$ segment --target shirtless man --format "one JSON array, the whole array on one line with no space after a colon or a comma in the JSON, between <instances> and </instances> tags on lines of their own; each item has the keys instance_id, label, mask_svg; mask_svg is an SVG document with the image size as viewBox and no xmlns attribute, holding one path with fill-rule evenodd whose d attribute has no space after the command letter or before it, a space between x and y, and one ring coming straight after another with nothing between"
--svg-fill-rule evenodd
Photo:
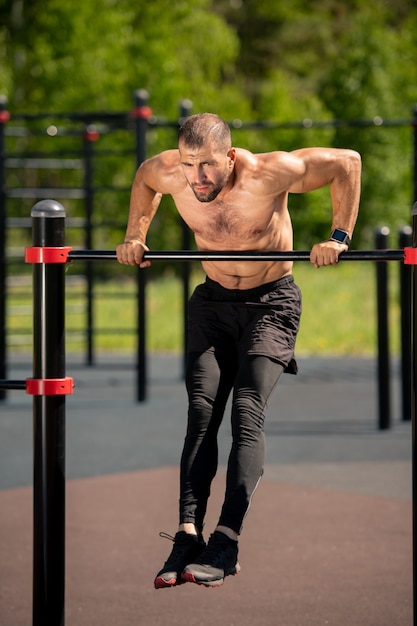
<instances>
[{"instance_id":1,"label":"shirtless man","mask_svg":"<svg viewBox=\"0 0 417 626\"><path fill-rule=\"evenodd\" d=\"M265 455L264 424L266 403L282 372L297 373L294 349L301 311L301 294L293 279L291 261L203 261L206 282L197 287L189 302L188 345L186 383L189 401L187 430L180 464L179 526L170 555L153 582L156 588L170 587L187 581L214 587L222 584L225 576L238 573L238 538L255 489L262 475ZM148 267L146 235L163 193L172 195L179 213L194 233L200 251L292 251L292 226L287 206L288 194L306 192L329 185L333 212L329 239L313 246L309 258L316 267L337 264L340 253L347 250L357 217L360 193L361 160L357 152L345 149L309 148L294 151L253 154L246 150L232 147L229 126L216 115L206 113L188 117L179 131L178 149L165 151L147 160L139 167L132 188L131 203L125 241L116 248L119 263ZM230 392L232 396L232 443L227 470L225 497L217 526L206 546L202 533L211 483L216 473L218 460L217 435Z\"/></svg>"}]
</instances>

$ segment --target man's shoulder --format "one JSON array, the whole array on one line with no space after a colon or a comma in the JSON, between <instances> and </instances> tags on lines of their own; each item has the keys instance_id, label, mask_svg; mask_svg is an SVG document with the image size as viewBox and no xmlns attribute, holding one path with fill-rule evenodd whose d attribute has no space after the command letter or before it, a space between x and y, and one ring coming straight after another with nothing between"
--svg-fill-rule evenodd
<instances>
[{"instance_id":1,"label":"man's shoulder","mask_svg":"<svg viewBox=\"0 0 417 626\"><path fill-rule=\"evenodd\" d=\"M160 152L147 160L150 165L157 166L168 169L175 168L180 166L180 158L178 149L171 149Z\"/></svg>"},{"instance_id":2,"label":"man's shoulder","mask_svg":"<svg viewBox=\"0 0 417 626\"><path fill-rule=\"evenodd\" d=\"M139 169L142 173L142 177L145 183L150 187L155 190L165 194L171 194L183 188L185 184L185 180L182 173L180 163L179 150L167 150L150 157L144 161Z\"/></svg>"},{"instance_id":3,"label":"man's shoulder","mask_svg":"<svg viewBox=\"0 0 417 626\"><path fill-rule=\"evenodd\" d=\"M242 148L235 148L237 155L241 161L249 166L255 167L260 164L281 162L285 163L294 160L295 153L286 151L279 151L281 150L259 153L254 153Z\"/></svg>"},{"instance_id":4,"label":"man's shoulder","mask_svg":"<svg viewBox=\"0 0 417 626\"><path fill-rule=\"evenodd\" d=\"M169 150L163 151L147 159L143 164L143 169L147 172L159 177L168 177L177 176L180 169L180 158L178 150L172 149L174 150Z\"/></svg>"},{"instance_id":5,"label":"man's shoulder","mask_svg":"<svg viewBox=\"0 0 417 626\"><path fill-rule=\"evenodd\" d=\"M290 152L282 151L275 151L260 153L253 153L245 149L237 148L236 151L239 164L242 170L257 176L261 173L266 174L270 172L274 174L274 176L281 171L286 171L293 168L296 163L298 163L298 159Z\"/></svg>"}]
</instances>

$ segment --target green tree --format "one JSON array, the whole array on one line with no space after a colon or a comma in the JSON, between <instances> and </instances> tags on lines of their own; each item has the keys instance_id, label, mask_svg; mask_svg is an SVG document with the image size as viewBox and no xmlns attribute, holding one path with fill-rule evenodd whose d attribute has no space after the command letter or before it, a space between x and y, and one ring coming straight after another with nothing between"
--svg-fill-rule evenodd
<instances>
[{"instance_id":1,"label":"green tree","mask_svg":"<svg viewBox=\"0 0 417 626\"><path fill-rule=\"evenodd\" d=\"M104 110L125 109L135 89L145 87L152 93L154 104L162 106L167 117L177 111L178 99L193 96L189 91L192 84L199 85L199 96L208 101L216 95L219 76L225 75L233 64L237 52L238 42L232 31L223 21L210 11L206 0L179 0L175 3L164 0L130 2L126 0L96 0L73 3L60 0L31 1L25 5L22 0L8 0L8 12L3 13L4 25L1 31L6 44L3 53L4 67L8 68L0 77L15 111L74 110ZM200 44L204 32L205 45Z\"/></svg>"},{"instance_id":2,"label":"green tree","mask_svg":"<svg viewBox=\"0 0 417 626\"><path fill-rule=\"evenodd\" d=\"M361 211L354 242L359 246L368 243L373 227L385 223L394 228L409 220L409 208L412 201L412 128L380 125L379 120L410 119L413 105L417 102L417 9L413 0L296 0L276 3L265 0L136 0L92 0L86 3L57 0L5 0L0 8L0 91L9 97L11 112L74 111L126 111L132 106L132 92L138 88L147 88L155 115L174 121L178 116L178 102L185 97L193 100L193 111L212 110L229 120L268 121L277 124L277 129L233 130L234 143L255 151L288 150L310 145L330 145L356 148L363 156L364 169ZM329 193L321 192L290 197L297 247L305 247L327 234L329 222ZM131 155L98 159L94 178L98 187L129 187L135 166ZM63 137L45 137L45 125L57 123L52 119L38 123L36 138L21 137L14 143L18 150L54 150ZM96 218L103 221L119 216L120 222L125 220L127 198L101 193ZM111 128L104 131L94 151L132 150L132 138ZM157 128L148 133L149 154L175 145L175 131ZM31 186L59 185L61 174L50 171L31 175ZM65 150L80 150L80 128L74 123L65 139ZM154 248L166 243L167 234L157 220ZM351 127L332 123L376 119L376 125ZM175 221L173 204L164 198L164 210L171 227ZM120 236L120 230L107 236L110 244ZM70 212L79 213L81 209L69 201ZM79 174L73 174L72 185L80 185ZM324 122L327 126L319 127L308 120ZM290 124L305 119L304 127ZM19 209L28 212L23 202Z\"/></svg>"},{"instance_id":3,"label":"green tree","mask_svg":"<svg viewBox=\"0 0 417 626\"><path fill-rule=\"evenodd\" d=\"M395 227L409 221L412 198L413 160L411 126L380 126L381 120L411 120L412 108L417 101L417 40L415 36L417 21L417 8L411 0L370 0L365 3L355 0L295 1L291 3L270 3L265 0L216 0L213 5L235 30L241 42L238 66L245 95L251 99L254 117L284 122L308 119L326 121L351 122L375 119L376 125L337 126L319 131L313 126L307 130L294 130L269 134L263 149L273 149L273 145L287 149L316 144L356 148L363 157L363 189L360 216L355 234L355 245L368 245L374 227L383 223ZM290 198L297 246L310 245L317 236L325 236L328 231L328 198L323 192Z\"/></svg>"},{"instance_id":4,"label":"green tree","mask_svg":"<svg viewBox=\"0 0 417 626\"><path fill-rule=\"evenodd\" d=\"M411 119L413 100L417 98L415 75L410 62L413 45L400 35L409 32L409 25L402 23L400 28L394 29L387 20L378 20L375 13L367 15L362 12L351 19L349 26L340 37L339 46L345 54L334 54L330 70L320 81L322 100L335 119L359 120L358 127L337 129L334 140L335 145L350 145L361 153L363 160L362 208L357 227L363 238L369 242L373 226L384 224L397 228L410 220L410 208L412 201L413 156L412 131L411 126L385 126L383 121ZM361 126L360 121L374 120L374 126Z\"/></svg>"},{"instance_id":5,"label":"green tree","mask_svg":"<svg viewBox=\"0 0 417 626\"><path fill-rule=\"evenodd\" d=\"M179 115L179 101L185 97L198 99L199 106L210 109L222 99L226 104L225 110L236 110L241 117L249 117L249 107L230 79L240 42L233 31L219 16L212 12L208 0L156 0L152 2L123 0L93 0L87 3L52 0L38 1L8 0L1 13L0 38L6 45L0 49L0 92L7 95L12 116L25 113L88 111L127 111L133 107L133 92L138 88L146 88L151 94L151 106L159 117L174 121ZM130 187L134 172L133 134L100 125L101 135L93 150L97 155L93 180L97 189L94 221L98 224L115 220L125 224L128 206L128 194L110 194L109 187ZM64 121L52 138L47 132L48 125L60 123L52 115L46 120L32 121L30 125L36 135L22 135L9 143L15 153L21 154L45 151L71 157L80 153L84 128L80 123ZM83 185L82 172L59 172L51 169L36 171L20 171L13 174L13 186L46 187L79 187ZM168 130L154 130L148 136L149 153L174 146L175 134ZM103 229L95 239L96 245L111 245L120 240L121 230L111 231ZM9 199L10 214L27 215L33 200L15 201ZM65 202L68 216L84 215L84 204L70 199ZM169 221L178 220L170 203L166 203ZM127 156L111 156L114 150L132 153Z\"/></svg>"}]
</instances>

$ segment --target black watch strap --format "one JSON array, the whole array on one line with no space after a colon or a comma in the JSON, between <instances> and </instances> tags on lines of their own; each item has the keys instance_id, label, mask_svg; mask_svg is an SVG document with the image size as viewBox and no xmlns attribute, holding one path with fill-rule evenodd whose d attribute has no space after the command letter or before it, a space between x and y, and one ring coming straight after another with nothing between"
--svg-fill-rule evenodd
<instances>
[{"instance_id":1,"label":"black watch strap","mask_svg":"<svg viewBox=\"0 0 417 626\"><path fill-rule=\"evenodd\" d=\"M330 240L335 241L339 243L345 244L349 246L351 242L351 239L347 231L337 228L336 228L331 232L330 239Z\"/></svg>"}]
</instances>

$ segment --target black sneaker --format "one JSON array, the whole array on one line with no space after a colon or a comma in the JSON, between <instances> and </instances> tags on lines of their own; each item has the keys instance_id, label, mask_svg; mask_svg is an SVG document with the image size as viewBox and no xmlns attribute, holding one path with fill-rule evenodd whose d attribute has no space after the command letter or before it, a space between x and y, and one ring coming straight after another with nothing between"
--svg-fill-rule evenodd
<instances>
[{"instance_id":1,"label":"black sneaker","mask_svg":"<svg viewBox=\"0 0 417 626\"><path fill-rule=\"evenodd\" d=\"M183 581L195 583L209 587L216 587L222 585L226 576L238 574L241 568L237 560L238 554L238 542L231 539L223 533L219 531L215 531L211 536L206 548L198 558L190 564L185 567L181 577Z\"/></svg>"},{"instance_id":2,"label":"black sneaker","mask_svg":"<svg viewBox=\"0 0 417 626\"><path fill-rule=\"evenodd\" d=\"M181 579L181 574L186 565L194 561L201 553L205 549L206 545L202 536L188 534L183 531L180 531L173 537L164 533L160 533L161 536L168 538L175 543L170 554L162 569L158 573L155 579L154 585L156 589L170 587L184 583Z\"/></svg>"}]
</instances>

